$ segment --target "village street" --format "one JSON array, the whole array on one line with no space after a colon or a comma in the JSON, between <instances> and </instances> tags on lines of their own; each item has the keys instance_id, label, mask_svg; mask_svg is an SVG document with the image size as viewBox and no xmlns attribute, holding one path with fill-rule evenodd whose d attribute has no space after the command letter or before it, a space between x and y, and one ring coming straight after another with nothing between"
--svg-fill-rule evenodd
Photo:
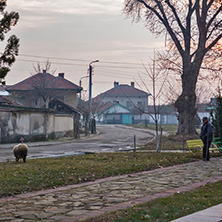
<instances>
[{"instance_id":1,"label":"village street","mask_svg":"<svg viewBox=\"0 0 222 222\"><path fill-rule=\"evenodd\" d=\"M136 143L137 145L145 143L149 140L154 136L151 131L143 129L139 129L127 126L121 125L98 125L97 127L98 135L91 135L88 137L83 137L79 139L71 141L61 142L39 142L27 143L29 150L27 159L52 157L59 156L75 155L76 154L95 152L114 152L120 150L128 149L132 149L134 145L134 135L136 135ZM12 149L15 144L0 144L0 162L4 162L8 160L13 160L14 156L12 152Z\"/></svg>"}]
</instances>

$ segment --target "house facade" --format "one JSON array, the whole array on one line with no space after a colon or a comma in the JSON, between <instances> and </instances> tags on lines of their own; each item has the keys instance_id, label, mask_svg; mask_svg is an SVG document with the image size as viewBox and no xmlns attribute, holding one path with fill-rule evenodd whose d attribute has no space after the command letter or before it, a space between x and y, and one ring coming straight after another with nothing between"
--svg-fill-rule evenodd
<instances>
[{"instance_id":1,"label":"house facade","mask_svg":"<svg viewBox=\"0 0 222 222\"><path fill-rule=\"evenodd\" d=\"M48 73L43 70L43 72L32 76L14 85L7 87L7 91L11 94L11 98L16 101L27 107L40 108L44 107L48 109L49 102L55 98L61 99L63 101L67 104L75 108L77 107L77 94L83 89L65 78L63 73L59 73L59 76L54 76Z\"/></svg>"},{"instance_id":2,"label":"house facade","mask_svg":"<svg viewBox=\"0 0 222 222\"><path fill-rule=\"evenodd\" d=\"M79 122L80 114L77 110L61 101L56 99L53 100L49 103L50 109L40 108L25 107L13 102L4 96L0 96L0 143L18 142L21 137L25 138L25 141L34 141L39 140L52 139L62 137L66 135L68 136L72 136L75 138L79 138Z\"/></svg>"},{"instance_id":3,"label":"house facade","mask_svg":"<svg viewBox=\"0 0 222 222\"><path fill-rule=\"evenodd\" d=\"M109 124L132 124L133 122L133 116L130 110L118 103L114 103L108 102L106 104L102 105L99 111L99 113L97 117L97 121L100 123Z\"/></svg>"},{"instance_id":4,"label":"house facade","mask_svg":"<svg viewBox=\"0 0 222 222\"><path fill-rule=\"evenodd\" d=\"M118 82L114 82L114 87L107 91L103 93L102 93L93 99L94 104L95 103L101 103L105 104L108 102L114 103L118 103L123 106L132 111L130 112L132 113L138 111L138 110L145 111L148 105L148 97L150 94L139 89L135 88L135 83L133 82L132 81L130 85L124 84L119 84Z\"/></svg>"},{"instance_id":5,"label":"house facade","mask_svg":"<svg viewBox=\"0 0 222 222\"><path fill-rule=\"evenodd\" d=\"M64 74L60 73L57 77L45 72L43 72L30 77L12 86L5 87L10 94L6 96L5 90L4 86L0 88L0 142L18 142L20 137L24 137L26 141L41 140L51 138L56 138L66 136L72 136L75 138L79 138L79 126L80 112L76 109L77 105L77 93L81 91L82 88L69 81L64 78Z\"/></svg>"}]
</instances>

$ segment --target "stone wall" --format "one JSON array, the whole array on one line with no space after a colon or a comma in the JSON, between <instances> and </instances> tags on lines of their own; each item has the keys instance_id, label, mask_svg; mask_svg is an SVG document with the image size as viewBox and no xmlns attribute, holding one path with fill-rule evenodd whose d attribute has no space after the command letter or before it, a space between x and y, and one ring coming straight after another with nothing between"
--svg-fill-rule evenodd
<instances>
[{"instance_id":1,"label":"stone wall","mask_svg":"<svg viewBox=\"0 0 222 222\"><path fill-rule=\"evenodd\" d=\"M73 115L69 114L55 114L54 112L38 111L26 111L22 110L16 111L5 110L0 112L0 142L3 143L14 142L18 142L20 137L24 137L26 141L44 140L50 138L57 138L63 136L67 133L72 132L74 127L73 120Z\"/></svg>"}]
</instances>

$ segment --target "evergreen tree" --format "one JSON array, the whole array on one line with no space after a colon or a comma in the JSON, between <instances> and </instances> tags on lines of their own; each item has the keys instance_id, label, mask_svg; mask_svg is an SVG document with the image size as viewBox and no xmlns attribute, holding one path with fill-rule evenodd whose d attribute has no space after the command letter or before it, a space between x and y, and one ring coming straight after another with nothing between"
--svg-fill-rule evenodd
<instances>
[{"instance_id":1,"label":"evergreen tree","mask_svg":"<svg viewBox=\"0 0 222 222\"><path fill-rule=\"evenodd\" d=\"M19 41L19 39L15 36L17 35L13 35L8 38L8 39L5 47L3 52L0 52L0 83L4 81L2 81L10 70L11 65L15 62L15 56L18 55ZM19 15L18 13L13 11L9 12L5 11L7 4L6 5L7 0L0 0L0 15L1 13L0 22L0 41L4 41L5 40L5 36L11 29L11 27L16 25L19 19Z\"/></svg>"},{"instance_id":2,"label":"evergreen tree","mask_svg":"<svg viewBox=\"0 0 222 222\"><path fill-rule=\"evenodd\" d=\"M219 96L216 98L215 103L215 109L213 118L212 122L214 127L214 136L216 137L220 137L220 138L222 142L222 98L220 93Z\"/></svg>"}]
</instances>

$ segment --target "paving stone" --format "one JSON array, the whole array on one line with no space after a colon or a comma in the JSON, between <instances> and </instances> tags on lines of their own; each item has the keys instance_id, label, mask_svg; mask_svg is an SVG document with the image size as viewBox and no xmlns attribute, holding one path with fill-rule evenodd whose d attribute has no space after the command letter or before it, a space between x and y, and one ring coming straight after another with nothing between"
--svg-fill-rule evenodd
<instances>
[{"instance_id":1,"label":"paving stone","mask_svg":"<svg viewBox=\"0 0 222 222\"><path fill-rule=\"evenodd\" d=\"M90 202L91 205L96 206L103 206L105 204L102 202Z\"/></svg>"},{"instance_id":2,"label":"paving stone","mask_svg":"<svg viewBox=\"0 0 222 222\"><path fill-rule=\"evenodd\" d=\"M60 219L57 220L53 219L49 220L51 219L41 220L41 222L51 222L60 221L65 217L60 216Z\"/></svg>"},{"instance_id":3,"label":"paving stone","mask_svg":"<svg viewBox=\"0 0 222 222\"><path fill-rule=\"evenodd\" d=\"M69 216L80 215L84 214L88 212L87 210L76 210L72 211L66 214Z\"/></svg>"},{"instance_id":4,"label":"paving stone","mask_svg":"<svg viewBox=\"0 0 222 222\"><path fill-rule=\"evenodd\" d=\"M0 221L4 221L2 222L7 221L11 221L15 218L13 217L0 217Z\"/></svg>"},{"instance_id":5,"label":"paving stone","mask_svg":"<svg viewBox=\"0 0 222 222\"><path fill-rule=\"evenodd\" d=\"M37 218L41 219L41 220L49 218L49 217L53 216L53 213L40 212L39 214L36 214Z\"/></svg>"},{"instance_id":6,"label":"paving stone","mask_svg":"<svg viewBox=\"0 0 222 222\"><path fill-rule=\"evenodd\" d=\"M74 204L72 204L76 207L84 206L85 205L81 202L74 202Z\"/></svg>"},{"instance_id":7,"label":"paving stone","mask_svg":"<svg viewBox=\"0 0 222 222\"><path fill-rule=\"evenodd\" d=\"M74 199L80 199L88 195L73 194L72 197Z\"/></svg>"},{"instance_id":8,"label":"paving stone","mask_svg":"<svg viewBox=\"0 0 222 222\"><path fill-rule=\"evenodd\" d=\"M94 210L98 210L102 208L102 206L91 206L87 209Z\"/></svg>"},{"instance_id":9,"label":"paving stone","mask_svg":"<svg viewBox=\"0 0 222 222\"><path fill-rule=\"evenodd\" d=\"M26 219L30 219L33 220L37 219L37 216L34 214L25 214L21 216L23 217L22 218Z\"/></svg>"},{"instance_id":10,"label":"paving stone","mask_svg":"<svg viewBox=\"0 0 222 222\"><path fill-rule=\"evenodd\" d=\"M73 202L63 202L65 203L60 203L59 206L68 206L73 204Z\"/></svg>"},{"instance_id":11,"label":"paving stone","mask_svg":"<svg viewBox=\"0 0 222 222\"><path fill-rule=\"evenodd\" d=\"M14 219L13 217L13 222L22 222L26 220L23 219Z\"/></svg>"},{"instance_id":12,"label":"paving stone","mask_svg":"<svg viewBox=\"0 0 222 222\"><path fill-rule=\"evenodd\" d=\"M50 221L46 221L44 222L49 222L54 221L52 222L59 221L60 221L65 218L64 217L63 215L55 215L53 216L48 219Z\"/></svg>"},{"instance_id":13,"label":"paving stone","mask_svg":"<svg viewBox=\"0 0 222 222\"><path fill-rule=\"evenodd\" d=\"M133 175L130 177L124 177L100 182L95 184L89 183L82 186L71 187L63 190L58 190L56 189L49 193L44 194L44 192L39 195L33 195L29 197L19 197L19 199L12 200L2 203L0 202L0 221L26 222L39 220L47 222L56 221L60 221L68 216L74 216L83 215L90 212L101 210L106 207L112 207L124 202L133 202L137 198L141 198L145 196L157 194L161 192L171 190L174 188L180 187L216 177L222 176L222 158L218 158L214 161L207 162L200 162L184 165L179 165L176 167L163 169L156 171L145 172L140 174Z\"/></svg>"}]
</instances>

